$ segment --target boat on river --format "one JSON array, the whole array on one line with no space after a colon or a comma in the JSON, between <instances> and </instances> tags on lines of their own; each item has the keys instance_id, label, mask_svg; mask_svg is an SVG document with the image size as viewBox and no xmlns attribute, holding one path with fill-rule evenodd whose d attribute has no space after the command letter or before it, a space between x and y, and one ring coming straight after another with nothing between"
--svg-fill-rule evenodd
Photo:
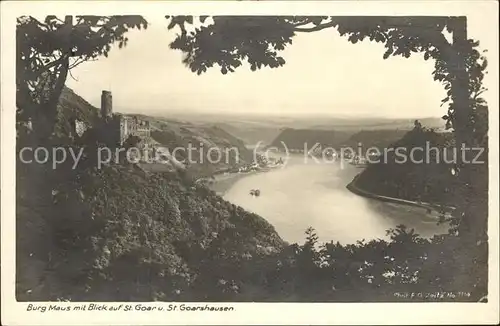
<instances>
[{"instance_id":1,"label":"boat on river","mask_svg":"<svg viewBox=\"0 0 500 326\"><path fill-rule=\"evenodd\" d=\"M258 197L259 195L260 197L260 190L258 189L253 189L250 191L250 195Z\"/></svg>"}]
</instances>

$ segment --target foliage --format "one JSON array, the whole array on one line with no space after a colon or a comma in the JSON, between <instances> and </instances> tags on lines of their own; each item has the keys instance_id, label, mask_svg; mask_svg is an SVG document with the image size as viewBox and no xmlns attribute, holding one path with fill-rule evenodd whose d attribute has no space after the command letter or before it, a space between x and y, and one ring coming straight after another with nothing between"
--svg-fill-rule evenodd
<instances>
[{"instance_id":1,"label":"foliage","mask_svg":"<svg viewBox=\"0 0 500 326\"><path fill-rule=\"evenodd\" d=\"M360 145L363 151L367 151L371 148L374 147L380 150L386 148L392 144L396 141L402 138L409 130L397 129L381 129L379 130L362 130L354 134L346 141L345 146L349 146L354 149L359 147Z\"/></svg>"},{"instance_id":2,"label":"foliage","mask_svg":"<svg viewBox=\"0 0 500 326\"><path fill-rule=\"evenodd\" d=\"M371 192L382 195L416 201L430 202L434 204L449 205L453 206L454 199L451 195L451 189L458 186L457 181L453 174L457 158L461 154L454 151L454 142L451 133L438 133L416 124L415 128L386 148L380 149L380 155L377 163L371 164L362 172L356 180L356 186ZM414 152L415 148L422 149Z\"/></svg>"},{"instance_id":3,"label":"foliage","mask_svg":"<svg viewBox=\"0 0 500 326\"><path fill-rule=\"evenodd\" d=\"M448 114L444 116L450 128L456 123L455 114L455 107L452 102L452 84L459 76L460 70L464 69L467 73L468 87L464 90L469 96L470 106L485 106L485 100L479 96L486 90L481 84L487 64L486 58L476 49L480 42L467 39L456 39L451 45L444 36L444 31L456 34L465 33L465 17L338 17L316 16L310 17L292 16L215 16L210 19L201 16L199 20L191 16L175 17L166 16L170 21L169 29L180 26L181 32L170 46L185 53L184 63L194 72L201 74L217 64L220 68L222 73L233 72L236 68L241 67L243 61L248 61L252 70L264 67L276 68L285 65L285 59L278 54L292 43L293 37L299 33L307 33L332 28L336 29L340 35L345 36L354 44L365 39L384 44L386 51L382 56L386 59L391 56L409 57L413 53L422 52L425 59L433 58L435 62L435 69L432 74L434 79L443 83L448 95L442 103L449 103Z\"/></svg>"},{"instance_id":4,"label":"foliage","mask_svg":"<svg viewBox=\"0 0 500 326\"><path fill-rule=\"evenodd\" d=\"M102 55L107 56L113 43L117 43L120 48L126 45L128 40L125 34L130 28L147 28L147 22L140 16L67 16L63 20L55 16L47 16L43 22L32 16L22 16L17 19L16 40L16 52L17 120L18 124L25 124L31 121L33 129L41 138L46 139L53 133L56 117L56 107L68 74L70 70L83 62L95 59Z\"/></svg>"},{"instance_id":5,"label":"foliage","mask_svg":"<svg viewBox=\"0 0 500 326\"><path fill-rule=\"evenodd\" d=\"M293 244L276 253L269 255L227 255L228 250L242 248L237 233L226 234L224 245L218 245L218 251L209 259L201 261L201 270L208 271L192 285L192 300L202 299L206 301L320 302L433 301L476 301L484 295L486 288L475 286L485 280L478 282L468 274L476 262L462 258L477 255L478 248L462 245L457 237L453 235L436 236L432 239L425 239L403 226L389 231L391 241L375 240L347 245L333 242L318 244L315 230L309 228L306 232L306 241L303 245Z\"/></svg>"}]
</instances>

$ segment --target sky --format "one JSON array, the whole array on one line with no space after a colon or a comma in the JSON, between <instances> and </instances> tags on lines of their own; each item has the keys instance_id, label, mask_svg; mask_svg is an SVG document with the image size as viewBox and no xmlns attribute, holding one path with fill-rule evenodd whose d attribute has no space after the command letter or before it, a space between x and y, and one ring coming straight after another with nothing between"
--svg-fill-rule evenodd
<instances>
[{"instance_id":1,"label":"sky","mask_svg":"<svg viewBox=\"0 0 500 326\"><path fill-rule=\"evenodd\" d=\"M266 68L253 72L247 67L239 67L235 72L224 75L215 67L199 77L181 63L183 53L169 48L169 44L175 37L175 32L167 30L167 21L162 17L155 19L144 17L151 23L147 30L130 31L128 46L122 49L113 48L108 58L102 57L97 61L83 63L72 71L72 77L68 77L67 85L95 106L100 107L100 95L102 90L112 90L114 112L155 114L166 115L170 112L197 113L225 113L297 115L312 114L345 117L373 117L408 118L434 116L443 116L444 110L438 106L445 95L442 85L432 80L433 60L425 61L422 54L414 54L411 58L394 57L384 60L382 56L385 51L383 45L366 41L353 44L330 28L319 32L299 34L281 54L287 62L283 67L274 69Z\"/></svg>"}]
</instances>

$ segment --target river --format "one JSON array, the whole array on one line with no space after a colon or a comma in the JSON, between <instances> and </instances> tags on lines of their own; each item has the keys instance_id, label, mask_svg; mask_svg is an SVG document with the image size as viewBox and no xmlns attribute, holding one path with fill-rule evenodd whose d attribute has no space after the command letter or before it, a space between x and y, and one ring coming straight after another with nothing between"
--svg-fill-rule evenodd
<instances>
[{"instance_id":1,"label":"river","mask_svg":"<svg viewBox=\"0 0 500 326\"><path fill-rule=\"evenodd\" d=\"M323 162L317 163L310 159L306 163L303 156L291 156L283 167L264 172L222 177L213 186L214 190L220 193L226 200L262 216L272 224L283 239L291 243L304 243L305 231L310 226L316 230L320 242L338 241L343 244L353 243L363 239L369 240L379 238L387 239L386 230L403 224L425 237L430 237L435 234L446 233L447 229L445 225L437 225L435 213L429 214L422 208L384 202L359 196L349 191L345 186L362 170L347 163L334 162L330 163ZM255 197L250 195L250 189L260 189L262 195Z\"/></svg>"}]
</instances>

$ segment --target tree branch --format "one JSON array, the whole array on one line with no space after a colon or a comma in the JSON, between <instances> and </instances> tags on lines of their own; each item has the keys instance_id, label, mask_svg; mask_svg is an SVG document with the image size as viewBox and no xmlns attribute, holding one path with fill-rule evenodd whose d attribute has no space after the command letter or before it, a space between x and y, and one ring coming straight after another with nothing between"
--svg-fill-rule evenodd
<instances>
[{"instance_id":1,"label":"tree branch","mask_svg":"<svg viewBox=\"0 0 500 326\"><path fill-rule=\"evenodd\" d=\"M297 27L305 25L311 24L311 21L308 20L294 24L291 24L294 28Z\"/></svg>"},{"instance_id":2,"label":"tree branch","mask_svg":"<svg viewBox=\"0 0 500 326\"><path fill-rule=\"evenodd\" d=\"M80 60L76 59L72 64L70 64L68 69L72 69L81 64L82 63L87 61L88 60L84 58L80 58Z\"/></svg>"},{"instance_id":3,"label":"tree branch","mask_svg":"<svg viewBox=\"0 0 500 326\"><path fill-rule=\"evenodd\" d=\"M32 20L37 23L40 27L46 28L47 30L51 30L49 26L46 24L41 22L37 19L32 16L29 16L31 20Z\"/></svg>"},{"instance_id":4,"label":"tree branch","mask_svg":"<svg viewBox=\"0 0 500 326\"><path fill-rule=\"evenodd\" d=\"M63 64L65 59L70 57L70 53L65 53L59 58L36 71L36 74L40 75L51 69L51 68L60 64Z\"/></svg>"},{"instance_id":5,"label":"tree branch","mask_svg":"<svg viewBox=\"0 0 500 326\"><path fill-rule=\"evenodd\" d=\"M78 79L73 76L71 71L71 67L68 72L70 76L73 80L78 81Z\"/></svg>"}]
</instances>

